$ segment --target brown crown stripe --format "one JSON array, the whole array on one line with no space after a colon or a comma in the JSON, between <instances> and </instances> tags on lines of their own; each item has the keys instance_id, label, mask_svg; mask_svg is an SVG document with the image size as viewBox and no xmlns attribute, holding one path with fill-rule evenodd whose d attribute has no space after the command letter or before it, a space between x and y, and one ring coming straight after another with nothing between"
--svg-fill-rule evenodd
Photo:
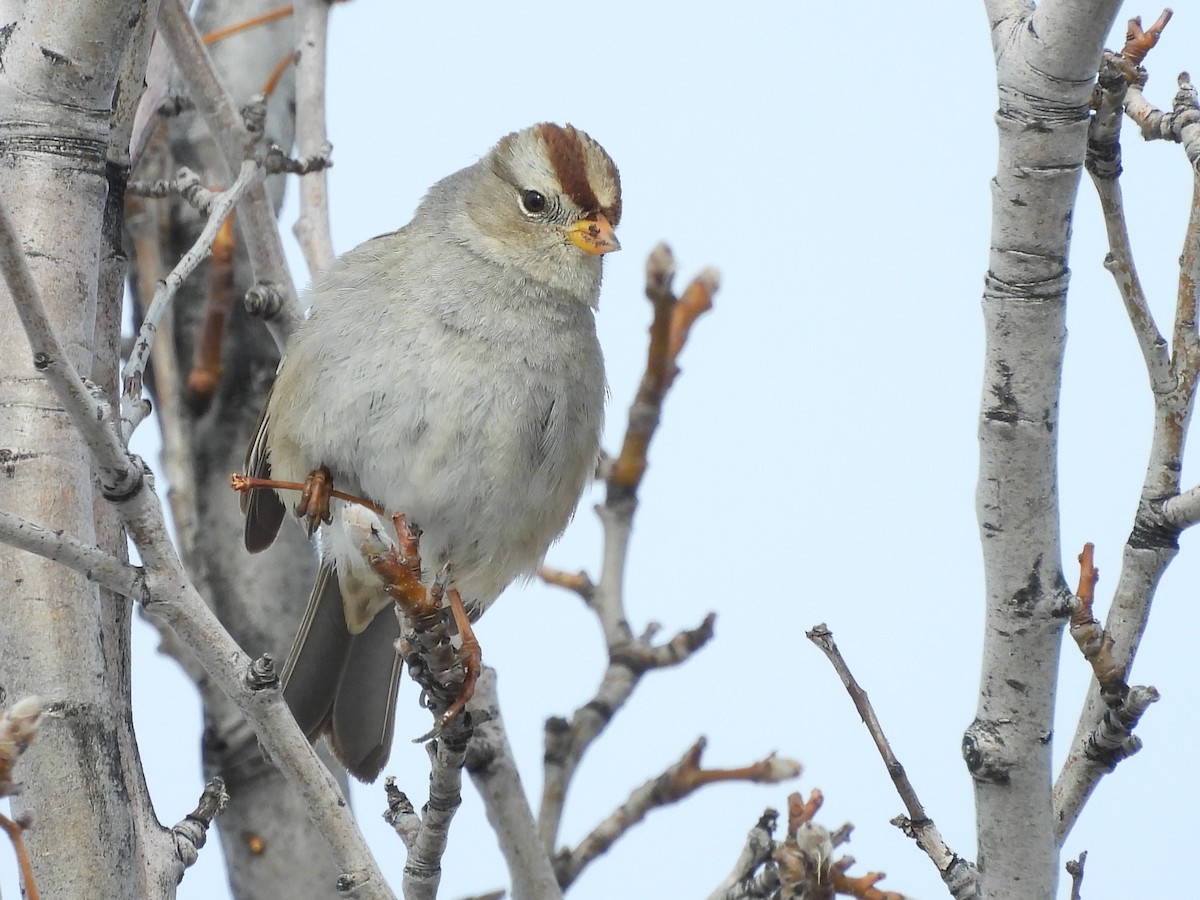
<instances>
[{"instance_id":1,"label":"brown crown stripe","mask_svg":"<svg viewBox=\"0 0 1200 900\"><path fill-rule=\"evenodd\" d=\"M552 123L545 123L538 126L539 133L546 147L548 157L563 192L573 200L585 214L591 215L600 212L600 204L588 179L583 146L574 128L570 126L564 128Z\"/></svg>"}]
</instances>

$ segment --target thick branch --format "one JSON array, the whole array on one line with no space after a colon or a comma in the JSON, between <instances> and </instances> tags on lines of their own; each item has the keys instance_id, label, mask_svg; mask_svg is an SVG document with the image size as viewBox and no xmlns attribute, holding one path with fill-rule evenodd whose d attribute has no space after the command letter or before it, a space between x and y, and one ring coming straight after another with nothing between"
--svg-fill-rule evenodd
<instances>
[{"instance_id":1,"label":"thick branch","mask_svg":"<svg viewBox=\"0 0 1200 900\"><path fill-rule=\"evenodd\" d=\"M171 544L159 503L152 491L145 489L144 468L126 453L108 419L103 401L92 397L61 349L31 278L4 203L0 197L0 263L34 351L34 365L44 373L74 425L86 439L107 497L111 500L143 558L150 599L144 603L148 613L159 616L194 653L203 667L251 720L263 746L306 801L311 817L319 824L343 870L342 882L346 896L391 897L386 885L334 781L298 727L276 689L266 690L247 684L250 661L224 629L189 581Z\"/></svg>"},{"instance_id":2,"label":"thick branch","mask_svg":"<svg viewBox=\"0 0 1200 900\"><path fill-rule=\"evenodd\" d=\"M536 823L529 806L499 709L495 671L485 667L468 708L477 724L468 749L466 768L484 803L487 818L496 834L512 880L512 895L516 898L537 898L541 900L561 900L562 895L548 854L543 850Z\"/></svg>"},{"instance_id":3,"label":"thick branch","mask_svg":"<svg viewBox=\"0 0 1200 900\"><path fill-rule=\"evenodd\" d=\"M331 148L327 138L325 111L325 77L327 28L330 5L326 0L295 0L298 19L297 100L297 154L302 157L317 154L328 156ZM304 253L310 274L313 278L334 260L334 252L329 219L328 180L325 171L319 170L301 180L300 187L301 214L292 229Z\"/></svg>"},{"instance_id":4,"label":"thick branch","mask_svg":"<svg viewBox=\"0 0 1200 900\"><path fill-rule=\"evenodd\" d=\"M8 512L0 511L0 541L62 564L111 591L136 600L144 600L146 596L146 585L143 571L112 556L97 547L87 545L75 538L60 531L52 531Z\"/></svg>"}]
</instances>

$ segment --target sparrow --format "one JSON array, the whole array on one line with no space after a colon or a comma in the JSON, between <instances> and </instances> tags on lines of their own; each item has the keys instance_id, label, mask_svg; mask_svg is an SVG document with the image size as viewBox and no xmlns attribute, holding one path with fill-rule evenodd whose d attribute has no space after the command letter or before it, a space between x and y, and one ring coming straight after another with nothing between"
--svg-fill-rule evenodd
<instances>
[{"instance_id":1,"label":"sparrow","mask_svg":"<svg viewBox=\"0 0 1200 900\"><path fill-rule=\"evenodd\" d=\"M365 242L339 258L315 279L307 295L311 312L291 335L246 459L245 472L256 478L304 483L310 476L377 505L387 516L402 513L421 530L422 579L428 583L446 563L471 621L477 619L511 581L534 573L551 543L563 532L598 461L607 383L595 323L604 255L620 248L614 230L622 216L619 169L598 142L570 125L542 123L503 137L480 161L439 181L428 191L408 226ZM401 663L396 647L401 627L383 583L362 552L363 527L385 529L387 519L335 498L320 515L301 509L317 534L320 570L283 673L283 695L310 740L327 735L335 755L352 775L368 783L377 777L390 755ZM243 495L245 548L255 554L271 545L287 512L284 497L275 489L258 489Z\"/></svg>"}]
</instances>

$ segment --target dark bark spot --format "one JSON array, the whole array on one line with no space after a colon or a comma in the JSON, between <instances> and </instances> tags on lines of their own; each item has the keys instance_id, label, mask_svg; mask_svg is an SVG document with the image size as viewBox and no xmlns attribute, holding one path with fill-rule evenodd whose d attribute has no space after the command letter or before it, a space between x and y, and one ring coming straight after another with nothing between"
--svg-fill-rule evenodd
<instances>
[{"instance_id":1,"label":"dark bark spot","mask_svg":"<svg viewBox=\"0 0 1200 900\"><path fill-rule=\"evenodd\" d=\"M996 401L994 405L988 408L984 414L987 419L1008 424L1016 424L1019 418L1019 408L1012 387L1013 372L1010 366L1002 363L997 366L999 379L992 384L991 392Z\"/></svg>"},{"instance_id":2,"label":"dark bark spot","mask_svg":"<svg viewBox=\"0 0 1200 900\"><path fill-rule=\"evenodd\" d=\"M996 723L976 719L965 732L962 743L962 753L971 776L977 781L1000 785L1007 784L1010 778L1009 773L1012 768L1012 761L1006 758L1006 748Z\"/></svg>"},{"instance_id":3,"label":"dark bark spot","mask_svg":"<svg viewBox=\"0 0 1200 900\"><path fill-rule=\"evenodd\" d=\"M1130 547L1158 552L1164 550L1175 551L1179 549L1178 540L1181 530L1163 519L1160 513L1162 501L1155 501L1149 504L1143 504L1135 517L1135 522L1128 541Z\"/></svg>"},{"instance_id":4,"label":"dark bark spot","mask_svg":"<svg viewBox=\"0 0 1200 900\"><path fill-rule=\"evenodd\" d=\"M39 49L44 57L53 65L69 65L71 61L69 58L50 49L42 45Z\"/></svg>"},{"instance_id":5,"label":"dark bark spot","mask_svg":"<svg viewBox=\"0 0 1200 900\"><path fill-rule=\"evenodd\" d=\"M1033 607L1041 597L1043 590L1040 575L1040 569L1043 557L1039 554L1029 575L1026 585L1014 593L1013 600L1018 615L1031 615Z\"/></svg>"},{"instance_id":6,"label":"dark bark spot","mask_svg":"<svg viewBox=\"0 0 1200 900\"><path fill-rule=\"evenodd\" d=\"M3 60L7 45L16 27L16 22L9 23L0 28L0 72L4 72L4 62Z\"/></svg>"}]
</instances>

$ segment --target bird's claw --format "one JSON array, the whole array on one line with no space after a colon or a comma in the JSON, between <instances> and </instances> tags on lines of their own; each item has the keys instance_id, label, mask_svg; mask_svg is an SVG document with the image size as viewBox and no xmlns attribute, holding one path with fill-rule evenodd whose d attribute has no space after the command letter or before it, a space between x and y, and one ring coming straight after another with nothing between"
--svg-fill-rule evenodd
<instances>
[{"instance_id":1,"label":"bird's claw","mask_svg":"<svg viewBox=\"0 0 1200 900\"><path fill-rule=\"evenodd\" d=\"M312 536L322 523L329 524L333 520L330 502L333 490L333 480L330 470L324 465L310 472L305 481L300 498L295 508L296 515L306 520L305 525L308 535Z\"/></svg>"}]
</instances>

